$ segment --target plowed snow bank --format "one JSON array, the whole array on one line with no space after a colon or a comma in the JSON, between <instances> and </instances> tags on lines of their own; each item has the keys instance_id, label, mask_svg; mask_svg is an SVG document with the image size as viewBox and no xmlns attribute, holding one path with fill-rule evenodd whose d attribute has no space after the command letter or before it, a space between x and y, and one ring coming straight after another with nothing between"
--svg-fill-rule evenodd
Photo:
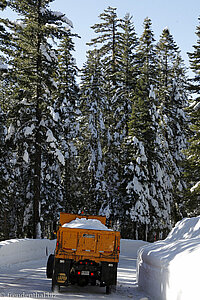
<instances>
[{"instance_id":1,"label":"plowed snow bank","mask_svg":"<svg viewBox=\"0 0 200 300\"><path fill-rule=\"evenodd\" d=\"M200 276L200 217L194 218L186 218L176 224L175 228L170 232L168 236L164 241L160 241L141 248L138 252L137 274L138 280L138 285L156 300L179 300L198 299L200 292L199 278Z\"/></svg>"},{"instance_id":2,"label":"plowed snow bank","mask_svg":"<svg viewBox=\"0 0 200 300\"><path fill-rule=\"evenodd\" d=\"M22 262L32 260L43 258L53 252L55 248L55 240L51 241L47 239L10 239L12 240L8 240L0 242L0 267L4 265L8 265Z\"/></svg>"}]
</instances>

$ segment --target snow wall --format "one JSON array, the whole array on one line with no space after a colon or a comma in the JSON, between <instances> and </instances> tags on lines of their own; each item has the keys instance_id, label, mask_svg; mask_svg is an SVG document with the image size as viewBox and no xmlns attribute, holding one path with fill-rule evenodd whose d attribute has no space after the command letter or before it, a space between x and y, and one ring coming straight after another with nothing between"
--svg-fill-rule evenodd
<instances>
[{"instance_id":1,"label":"snow wall","mask_svg":"<svg viewBox=\"0 0 200 300\"><path fill-rule=\"evenodd\" d=\"M3 266L12 264L19 263L26 261L41 259L46 257L50 254L54 252L56 243L56 240L38 239L32 240L34 239L13 239L0 242L0 267ZM149 243L142 241L125 240L121 239L120 256L126 255L130 253L132 257L137 258L137 252L139 248Z\"/></svg>"},{"instance_id":2,"label":"snow wall","mask_svg":"<svg viewBox=\"0 0 200 300\"><path fill-rule=\"evenodd\" d=\"M120 256L126 255L124 256L132 257L136 259L138 251L142 246L149 245L149 242L147 242L140 240L135 240L121 239L120 246Z\"/></svg>"},{"instance_id":3,"label":"snow wall","mask_svg":"<svg viewBox=\"0 0 200 300\"><path fill-rule=\"evenodd\" d=\"M137 267L137 278L139 287L145 291L156 300L179 300L200 299L200 283L199 285L200 272L200 217L194 218L186 218L176 224L176 225L165 240L156 242L141 248L138 252Z\"/></svg>"},{"instance_id":4,"label":"snow wall","mask_svg":"<svg viewBox=\"0 0 200 300\"><path fill-rule=\"evenodd\" d=\"M0 267L6 265L14 264L16 263L20 263L26 261L41 259L48 256L49 254L53 253L55 248L56 242L56 240L40 239L10 239L12 240L8 240L0 242Z\"/></svg>"}]
</instances>

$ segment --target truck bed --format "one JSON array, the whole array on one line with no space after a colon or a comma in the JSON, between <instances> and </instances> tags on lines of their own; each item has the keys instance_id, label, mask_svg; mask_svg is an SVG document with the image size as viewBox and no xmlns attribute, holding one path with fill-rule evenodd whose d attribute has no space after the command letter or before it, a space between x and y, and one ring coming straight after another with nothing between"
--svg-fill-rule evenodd
<instances>
[{"instance_id":1,"label":"truck bed","mask_svg":"<svg viewBox=\"0 0 200 300\"><path fill-rule=\"evenodd\" d=\"M76 261L87 259L91 259L94 261L99 262L101 261L118 262L119 258L120 238L120 233L115 231L83 229L73 228L66 228L64 227L59 229L58 235L58 240L56 248L56 257L66 259L72 259Z\"/></svg>"}]
</instances>

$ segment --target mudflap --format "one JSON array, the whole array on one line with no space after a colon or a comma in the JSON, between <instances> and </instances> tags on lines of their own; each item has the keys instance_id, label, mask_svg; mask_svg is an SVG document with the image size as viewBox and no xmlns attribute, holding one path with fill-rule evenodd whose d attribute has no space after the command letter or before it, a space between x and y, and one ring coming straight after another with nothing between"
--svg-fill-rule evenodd
<instances>
[{"instance_id":1,"label":"mudflap","mask_svg":"<svg viewBox=\"0 0 200 300\"><path fill-rule=\"evenodd\" d=\"M55 258L54 263L53 273L52 280L52 289L56 286L64 286L68 285L69 281L70 272L71 266L72 261L68 259L61 259Z\"/></svg>"},{"instance_id":2,"label":"mudflap","mask_svg":"<svg viewBox=\"0 0 200 300\"><path fill-rule=\"evenodd\" d=\"M101 279L101 285L107 287L118 284L117 283L117 269L118 263L112 262L102 262Z\"/></svg>"}]
</instances>

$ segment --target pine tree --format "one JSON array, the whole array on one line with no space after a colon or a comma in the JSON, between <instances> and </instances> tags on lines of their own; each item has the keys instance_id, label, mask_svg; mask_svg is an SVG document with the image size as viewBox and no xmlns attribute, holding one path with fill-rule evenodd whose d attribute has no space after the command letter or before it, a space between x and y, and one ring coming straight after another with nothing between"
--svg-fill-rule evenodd
<instances>
[{"instance_id":1,"label":"pine tree","mask_svg":"<svg viewBox=\"0 0 200 300\"><path fill-rule=\"evenodd\" d=\"M152 140L154 144L154 142L156 133L151 129L152 120L151 109L153 105L158 105L151 96L152 104L149 98L150 91L155 89L157 73L156 65L157 61L155 50L155 41L153 32L151 28L151 21L148 17L144 21L144 30L139 42L139 44L136 50L136 64L138 72L137 73L137 79L135 87L135 92L133 96L133 107L132 118L129 123L130 128L129 132L132 136L136 135L139 139L148 144L150 149L152 146Z\"/></svg>"},{"instance_id":2,"label":"pine tree","mask_svg":"<svg viewBox=\"0 0 200 300\"><path fill-rule=\"evenodd\" d=\"M120 57L117 76L119 78L117 87L111 102L112 104L113 131L112 138L112 144L115 148L114 157L115 161L118 162L117 167L118 178L115 184L117 188L115 195L115 200L112 204L112 209L113 213L112 220L113 225L119 227L122 219L123 211L123 203L126 202L126 185L124 177L124 166L128 164L129 160L129 155L127 149L128 148L126 143L128 134L128 126L132 111L132 103L136 88L137 75L136 64L136 49L138 42L131 16L128 13L121 21L119 26L121 30L119 33L119 40L118 49Z\"/></svg>"},{"instance_id":3,"label":"pine tree","mask_svg":"<svg viewBox=\"0 0 200 300\"><path fill-rule=\"evenodd\" d=\"M180 58L180 52L178 48L178 47L174 41L173 37L170 33L168 28L165 28L162 33L159 41L157 45L157 50L159 69L159 98L161 98L163 102L168 103L169 101L170 88L172 90L173 83L175 78L175 66L177 71L177 67L176 65L177 58L178 54ZM179 67L180 65L181 61L180 63L179 61Z\"/></svg>"},{"instance_id":4,"label":"pine tree","mask_svg":"<svg viewBox=\"0 0 200 300\"><path fill-rule=\"evenodd\" d=\"M118 31L120 23L120 19L118 19L116 12L116 8L108 7L99 17L102 22L91 27L98 35L98 37L92 39L88 45L99 46L99 50L101 54L101 58L103 61L103 66L105 69L105 73L107 76L108 84L115 86L117 83L117 79L118 63L121 58L120 58L118 49L119 33Z\"/></svg>"},{"instance_id":5,"label":"pine tree","mask_svg":"<svg viewBox=\"0 0 200 300\"><path fill-rule=\"evenodd\" d=\"M56 160L58 165L64 164L63 155L53 134L55 123L50 113L50 109L52 100L52 92L57 88L54 79L57 68L57 62L56 51L49 40L60 39L64 30L64 24L69 23L67 19L62 13L54 12L49 9L49 1L39 0L31 1L22 1L14 0L10 2L11 7L21 16L21 20L17 22L9 22L8 25L13 32L13 43L15 47L12 57L11 63L13 67L12 71L14 76L12 97L13 99L13 104L10 110L10 119L12 119L10 126L13 130L9 137L12 141L13 149L17 154L17 164L21 167L15 170L18 176L29 174L26 180L19 181L18 187L24 195L22 203L26 203L25 213L32 206L33 213L29 222L25 216L26 224L32 222L31 228L30 234L34 237L41 237L40 224L43 207L41 207L41 196L44 191L42 176L47 176L49 166L48 161L45 163L46 158ZM58 177L59 168L50 164Z\"/></svg>"},{"instance_id":6,"label":"pine tree","mask_svg":"<svg viewBox=\"0 0 200 300\"><path fill-rule=\"evenodd\" d=\"M1 229L1 238L7 239L16 237L17 231L16 223L13 214L15 212L15 205L12 200L13 196L17 197L18 196L13 194L14 180L14 176L12 168L14 162L15 162L13 153L11 152L6 140L8 132L8 113L7 113L10 100L9 96L9 89L11 85L11 73L8 68L9 58L13 44L12 41L12 34L8 30L7 26L8 22L1 18L0 21L0 48L1 52L0 61L0 115L1 123L0 127L1 151L0 157L1 163L1 221L0 227ZM7 5L7 1L1 1L0 6L2 11Z\"/></svg>"},{"instance_id":7,"label":"pine tree","mask_svg":"<svg viewBox=\"0 0 200 300\"><path fill-rule=\"evenodd\" d=\"M76 66L75 61L72 55L72 51L74 51L74 43L72 38L78 36L71 33L69 28L65 33L58 48L58 75L56 79L58 89L55 95L56 99L55 104L52 110L58 124L57 134L61 147L63 150L65 161L65 166L63 172L63 206L66 212L78 212L80 198L78 176L78 164L77 141L79 133L79 124L80 114L79 88L76 82L76 77L78 73L78 70Z\"/></svg>"},{"instance_id":8,"label":"pine tree","mask_svg":"<svg viewBox=\"0 0 200 300\"><path fill-rule=\"evenodd\" d=\"M119 33L120 19L118 19L116 12L116 8L108 7L100 16L101 23L93 25L92 27L97 35L98 34L97 38L92 39L90 45L94 46L98 49L100 60L103 70L105 79L103 83L103 87L106 101L106 105L104 115L105 117L104 122L107 133L106 134L106 143L104 151L105 155L105 167L106 181L108 184L107 191L107 199L101 209L101 213L112 214L113 207L117 201L119 182L119 157L117 149L119 147L118 134L115 129L117 122L114 118L114 112L116 109L116 99L115 95L119 82L119 71L120 69L119 62L121 58L119 50L120 35Z\"/></svg>"},{"instance_id":9,"label":"pine tree","mask_svg":"<svg viewBox=\"0 0 200 300\"><path fill-rule=\"evenodd\" d=\"M158 233L159 237L165 236L170 227L170 218L171 186L167 172L166 161L162 144L159 135L159 115L157 110L158 100L155 92L155 88L157 80L156 57L153 32L151 28L151 20L147 18L144 22L144 31L141 37L137 50L137 60L138 72L136 88L133 103L132 115L129 124L129 138L127 141L128 150L131 161L125 166L125 181L127 184L127 200L124 204L124 216L122 230L123 235L130 238L142 239L152 241Z\"/></svg>"},{"instance_id":10,"label":"pine tree","mask_svg":"<svg viewBox=\"0 0 200 300\"><path fill-rule=\"evenodd\" d=\"M84 180L86 184L85 196L88 212L95 214L100 214L105 204L107 207L107 198L108 190L105 173L105 149L106 141L105 114L107 105L106 101L105 92L103 87L104 83L104 74L102 65L100 61L99 52L97 49L88 52L87 61L82 71L81 93L83 117L82 121L81 130L86 149L84 161L85 162L83 172L85 173Z\"/></svg>"},{"instance_id":11,"label":"pine tree","mask_svg":"<svg viewBox=\"0 0 200 300\"><path fill-rule=\"evenodd\" d=\"M1 18L0 19L0 52L1 50L0 59L0 98L1 108L6 111L7 107L6 91L8 91L10 85L9 80L8 64L9 56L11 50L12 44L11 39L12 41L12 36L7 27L6 28L7 21ZM7 6L7 2L5 1L1 1L0 4L0 10L4 10Z\"/></svg>"},{"instance_id":12,"label":"pine tree","mask_svg":"<svg viewBox=\"0 0 200 300\"><path fill-rule=\"evenodd\" d=\"M173 214L174 222L178 221L181 218L183 218L183 205L182 200L185 187L185 183L183 180L182 168L184 157L183 150L187 147L186 139L186 135L188 127L187 117L184 110L188 103L186 89L186 73L184 65L180 55L180 51L168 29L166 27L162 33L159 43L157 44L158 64L159 71L158 74L158 89L162 131L161 134L164 140L166 150L166 154L168 158L169 172L171 175L171 181L174 185L173 200Z\"/></svg>"},{"instance_id":13,"label":"pine tree","mask_svg":"<svg viewBox=\"0 0 200 300\"><path fill-rule=\"evenodd\" d=\"M0 240L3 239L8 238L8 233L7 231L8 227L7 216L7 212L9 208L8 193L8 188L9 176L7 168L7 152L5 140L6 134L5 118L5 114L3 112L0 107Z\"/></svg>"},{"instance_id":14,"label":"pine tree","mask_svg":"<svg viewBox=\"0 0 200 300\"><path fill-rule=\"evenodd\" d=\"M200 56L200 25L198 25L196 29L197 40L196 45L193 45L193 53L188 53L190 61L190 65L192 70L194 74L193 78L190 80L190 84L189 88L193 95L193 100L189 108L191 124L190 128L192 135L191 139L189 140L190 144L189 148L187 152L187 182L188 180L190 190L188 194L188 203L187 210L189 214L195 215L199 215L199 206L200 184L200 175L199 177L200 171L200 138L200 68L199 64ZM200 21L200 16L198 20Z\"/></svg>"},{"instance_id":15,"label":"pine tree","mask_svg":"<svg viewBox=\"0 0 200 300\"><path fill-rule=\"evenodd\" d=\"M145 82L146 81L147 81L147 85L151 85L152 83L155 87L156 83L155 76L157 68L156 67L157 63L156 56L155 51L156 53L155 45L155 41L154 34L151 27L152 23L150 19L146 18L143 25L144 26L144 30L142 35L140 39L140 43L139 43L136 56L137 62L138 74L138 78L143 77Z\"/></svg>"},{"instance_id":16,"label":"pine tree","mask_svg":"<svg viewBox=\"0 0 200 300\"><path fill-rule=\"evenodd\" d=\"M140 90L141 96L137 95L133 107L132 117L130 123L129 154L131 158L131 162L125 167L125 177L127 184L127 201L124 207L126 217L124 219L122 229L123 235L130 238L142 239L152 241L158 235L160 238L166 235L170 227L171 215L170 204L172 200L172 188L167 171L167 161L159 135L159 115L156 108L157 99L152 84L148 95L148 90Z\"/></svg>"},{"instance_id":17,"label":"pine tree","mask_svg":"<svg viewBox=\"0 0 200 300\"><path fill-rule=\"evenodd\" d=\"M118 73L119 77L119 84L116 91L114 96L115 102L113 103L114 117L117 121L115 127L118 131L122 139L128 135L128 124L130 117L132 109L132 98L133 98L136 86L136 80L137 78L135 64L135 55L136 57L135 51L137 44L138 46L138 41L132 21L132 16L131 18L128 13L123 20L121 20L120 26L122 30L119 34L120 38L120 42L118 46L120 54L121 59L119 61L119 69Z\"/></svg>"},{"instance_id":18,"label":"pine tree","mask_svg":"<svg viewBox=\"0 0 200 300\"><path fill-rule=\"evenodd\" d=\"M121 212L120 206L121 196L119 192L120 186L122 184L123 168L121 168L122 162L125 158L122 149L122 144L128 133L128 123L131 113L131 98L135 83L134 74L134 50L137 44L137 40L133 24L130 16L126 15L124 20L118 19L115 8L108 7L100 16L101 22L92 26L92 27L98 35L98 37L93 39L89 44L97 47L104 74L105 79L103 83L104 92L107 105L106 105L104 114L105 118L105 126L107 133L106 143L104 151L105 155L105 167L106 181L108 185L107 200L103 206L101 212L110 212L110 220L116 220Z\"/></svg>"}]
</instances>

